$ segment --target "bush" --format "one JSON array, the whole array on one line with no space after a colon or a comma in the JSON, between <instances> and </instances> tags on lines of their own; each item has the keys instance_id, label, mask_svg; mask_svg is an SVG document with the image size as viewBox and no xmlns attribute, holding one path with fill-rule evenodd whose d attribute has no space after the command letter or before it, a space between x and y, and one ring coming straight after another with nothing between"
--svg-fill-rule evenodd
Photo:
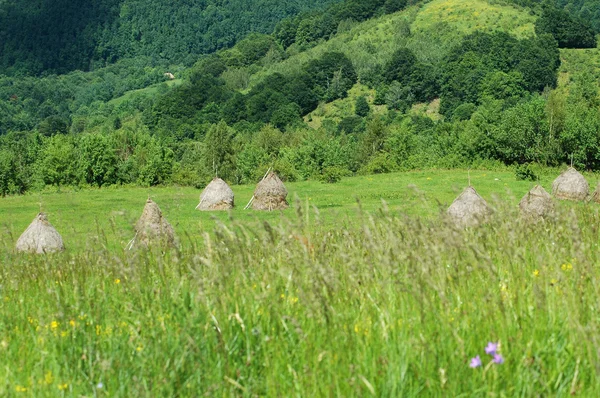
<instances>
[{"instance_id":1,"label":"bush","mask_svg":"<svg viewBox=\"0 0 600 398\"><path fill-rule=\"evenodd\" d=\"M539 178L532 169L531 165L527 163L526 164L518 165L515 170L515 175L517 180L533 181L537 181Z\"/></svg>"},{"instance_id":2,"label":"bush","mask_svg":"<svg viewBox=\"0 0 600 398\"><path fill-rule=\"evenodd\" d=\"M393 172L398 166L388 153L383 152L376 155L364 166L360 169L360 174L381 174Z\"/></svg>"},{"instance_id":3,"label":"bush","mask_svg":"<svg viewBox=\"0 0 600 398\"><path fill-rule=\"evenodd\" d=\"M349 174L348 170L343 169L342 167L336 166L330 166L332 167L327 167L323 169L321 175L319 176L319 180L325 183L336 183L340 181L342 177Z\"/></svg>"}]
</instances>

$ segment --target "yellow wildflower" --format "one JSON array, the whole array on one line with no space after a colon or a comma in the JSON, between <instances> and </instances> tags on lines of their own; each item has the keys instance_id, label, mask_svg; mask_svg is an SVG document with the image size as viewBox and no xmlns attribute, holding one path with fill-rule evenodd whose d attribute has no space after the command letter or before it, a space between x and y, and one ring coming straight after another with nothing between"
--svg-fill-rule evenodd
<instances>
[{"instance_id":1,"label":"yellow wildflower","mask_svg":"<svg viewBox=\"0 0 600 398\"><path fill-rule=\"evenodd\" d=\"M68 384L66 383L62 384L60 384L58 385L58 389L62 391L62 390L66 390L68 388Z\"/></svg>"},{"instance_id":2,"label":"yellow wildflower","mask_svg":"<svg viewBox=\"0 0 600 398\"><path fill-rule=\"evenodd\" d=\"M118 278L116 279L115 279L114 283L117 284L118 284L122 281Z\"/></svg>"},{"instance_id":3,"label":"yellow wildflower","mask_svg":"<svg viewBox=\"0 0 600 398\"><path fill-rule=\"evenodd\" d=\"M538 277L540 273L541 272L537 269L536 268L533 272L533 275L536 277Z\"/></svg>"},{"instance_id":4,"label":"yellow wildflower","mask_svg":"<svg viewBox=\"0 0 600 398\"><path fill-rule=\"evenodd\" d=\"M28 389L25 387L18 385L15 388L16 392L27 392Z\"/></svg>"},{"instance_id":5,"label":"yellow wildflower","mask_svg":"<svg viewBox=\"0 0 600 398\"><path fill-rule=\"evenodd\" d=\"M52 321L50 324L50 328L53 330L57 329L59 327L59 323L56 321Z\"/></svg>"},{"instance_id":6,"label":"yellow wildflower","mask_svg":"<svg viewBox=\"0 0 600 398\"><path fill-rule=\"evenodd\" d=\"M69 323L71 327L75 327L76 323L75 320L70 320Z\"/></svg>"},{"instance_id":7,"label":"yellow wildflower","mask_svg":"<svg viewBox=\"0 0 600 398\"><path fill-rule=\"evenodd\" d=\"M139 345L136 349L136 351L140 352L141 351L143 350L143 346Z\"/></svg>"},{"instance_id":8,"label":"yellow wildflower","mask_svg":"<svg viewBox=\"0 0 600 398\"><path fill-rule=\"evenodd\" d=\"M561 269L566 272L571 271L573 267L571 263L561 264Z\"/></svg>"}]
</instances>

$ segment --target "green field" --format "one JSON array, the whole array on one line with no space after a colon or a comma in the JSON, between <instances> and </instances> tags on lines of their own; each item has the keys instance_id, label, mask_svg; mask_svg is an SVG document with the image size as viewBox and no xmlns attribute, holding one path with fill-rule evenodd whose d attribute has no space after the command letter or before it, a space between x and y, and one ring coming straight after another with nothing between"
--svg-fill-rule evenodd
<instances>
[{"instance_id":1,"label":"green field","mask_svg":"<svg viewBox=\"0 0 600 398\"><path fill-rule=\"evenodd\" d=\"M179 235L189 237L182 241L201 239L205 232L211 233L216 224L216 220L226 222L230 219L249 225L260 225L263 221L276 222L282 218L296 217L293 208L283 212L263 213L243 209L252 196L254 187L249 185L233 185L237 206L232 212L201 212L195 210L201 190L188 187L116 188L37 193L0 199L0 232L5 249L9 249L41 208L49 214L50 221L63 235L67 248L71 251L79 251L101 245L114 249L124 248L134 235L133 226L139 217L148 196L156 201ZM323 223L329 226L342 222L352 224L358 209L358 200L364 210L375 212L382 208L382 199L394 213L435 218L457 195L468 183L469 174L473 186L490 202L505 200L516 207L519 200L535 183L526 181L517 181L512 171L429 170L345 178L337 184L328 184L312 181L288 183L288 200L294 208L299 204L317 208ZM554 174L547 172L542 177L541 183L549 192ZM596 187L596 175L589 175L590 186Z\"/></svg>"},{"instance_id":2,"label":"green field","mask_svg":"<svg viewBox=\"0 0 600 398\"><path fill-rule=\"evenodd\" d=\"M194 211L200 191L187 188L125 188L37 194L0 199L0 355L0 396L191 396L568 396L597 396L600 392L597 341L600 331L597 301L600 293L599 270L600 206L593 203L559 203L556 218L533 226L518 218L516 204L533 183L515 180L512 170L429 171L347 178L334 185L311 182L287 184L291 196L299 199L285 212L261 213L241 210L253 192L251 186L234 186L238 208L229 214L213 215ZM158 202L183 242L180 250L163 251L122 250L133 234L132 227L149 195ZM467 183L467 173L475 187L498 211L488 225L459 231L439 215ZM14 241L39 210L39 202L66 241L66 253L44 256L14 254ZM504 364L494 364L483 349L489 341L499 342ZM545 170L540 181L548 190L557 170ZM468 364L478 354L484 366L473 369ZM595 187L598 176L589 174L588 181Z\"/></svg>"}]
</instances>

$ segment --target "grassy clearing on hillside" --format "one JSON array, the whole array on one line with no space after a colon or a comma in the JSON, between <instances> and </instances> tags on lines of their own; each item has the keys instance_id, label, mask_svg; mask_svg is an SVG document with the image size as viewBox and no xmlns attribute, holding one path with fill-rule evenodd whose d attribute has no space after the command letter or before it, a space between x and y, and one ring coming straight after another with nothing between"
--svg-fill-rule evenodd
<instances>
[{"instance_id":1,"label":"grassy clearing on hillside","mask_svg":"<svg viewBox=\"0 0 600 398\"><path fill-rule=\"evenodd\" d=\"M255 74L251 78L250 87L261 81L266 75L277 72L286 73L297 71L310 60L317 58L326 51L343 51L352 61L359 77L375 64L387 61L395 50L405 46L411 49L422 62L436 62L463 36L478 30L490 31L495 30L506 31L520 38L534 35L535 16L529 15L526 11L507 5L493 5L483 0L435 0L424 4L422 7L414 6L400 12L372 19L356 25L346 32L339 33L335 37L312 48L294 55Z\"/></svg>"},{"instance_id":2,"label":"grassy clearing on hillside","mask_svg":"<svg viewBox=\"0 0 600 398\"><path fill-rule=\"evenodd\" d=\"M525 38L535 36L534 25L536 17L523 10L506 5L492 4L484 0L435 0L425 4L417 15L415 20L411 27L415 33L433 31L442 24L450 25L464 36L478 30L487 31L500 30L511 34L519 38Z\"/></svg>"},{"instance_id":3,"label":"grassy clearing on hillside","mask_svg":"<svg viewBox=\"0 0 600 398\"><path fill-rule=\"evenodd\" d=\"M600 322L596 307L599 294L599 205L562 203L556 220L531 226L519 220L514 205L532 183L515 181L510 172L471 171L472 182L487 200L496 192L506 201L496 203L499 214L489 225L461 232L437 217L436 198L447 204L466 183L465 172L430 171L346 179L334 186L312 183L287 184L291 192L322 208L318 213L305 206L278 214L233 212L234 221L211 222L212 233L192 236L196 244L165 253L111 250L100 244L118 234L106 228L104 237L87 249L49 256L24 256L1 250L0 288L0 395L49 396L441 396L596 396L600 393L598 345ZM199 191L168 189L105 190L43 195L44 203L66 240L85 239L97 219L100 233L112 219L133 219L138 215L148 192L157 199L180 233L203 222L208 233L208 214L193 213ZM14 229L28 223L38 209L33 196L0 199L1 225ZM505 364L495 365L483 351L488 341L499 342ZM251 187L235 187L239 206L251 192ZM471 370L469 360L480 354L484 367ZM357 211L353 196L360 195L365 212ZM380 196L390 203L389 210L381 209ZM405 188L414 183L425 195ZM414 216L423 215L430 218L406 217L397 209ZM127 216L110 213L126 208ZM550 174L541 181L549 188ZM345 222L343 214L351 215L352 223ZM5 246L13 241L2 234ZM516 198L504 193L509 188Z\"/></svg>"},{"instance_id":4,"label":"grassy clearing on hillside","mask_svg":"<svg viewBox=\"0 0 600 398\"><path fill-rule=\"evenodd\" d=\"M175 80L170 80L149 86L142 89L132 90L127 92L120 97L111 100L107 103L111 105L117 106L121 104L126 101L129 101L135 98L146 98L157 94L159 91L164 90L164 87L171 88L177 87L182 84L183 80L181 79L173 79Z\"/></svg>"}]
</instances>

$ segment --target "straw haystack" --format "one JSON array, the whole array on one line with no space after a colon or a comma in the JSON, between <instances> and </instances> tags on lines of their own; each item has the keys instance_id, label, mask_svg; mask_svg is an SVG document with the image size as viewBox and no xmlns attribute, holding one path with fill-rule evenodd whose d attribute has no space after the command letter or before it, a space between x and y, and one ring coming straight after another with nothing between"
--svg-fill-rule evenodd
<instances>
[{"instance_id":1,"label":"straw haystack","mask_svg":"<svg viewBox=\"0 0 600 398\"><path fill-rule=\"evenodd\" d=\"M537 185L527 193L522 199L519 204L519 208L522 216L533 219L537 219L546 217L552 214L554 210L554 204L551 196L542 186Z\"/></svg>"},{"instance_id":2,"label":"straw haystack","mask_svg":"<svg viewBox=\"0 0 600 398\"><path fill-rule=\"evenodd\" d=\"M469 186L457 197L448 209L447 212L451 219L455 222L457 226L463 227L474 226L484 221L491 214L491 210L487 203L476 191L473 187Z\"/></svg>"},{"instance_id":3,"label":"straw haystack","mask_svg":"<svg viewBox=\"0 0 600 398\"><path fill-rule=\"evenodd\" d=\"M270 211L280 209L285 209L289 207L289 205L286 199L288 193L284 185L277 175L273 172L270 172L262 181L258 183L254 193L252 204L252 208L255 210L265 210Z\"/></svg>"},{"instance_id":4,"label":"straw haystack","mask_svg":"<svg viewBox=\"0 0 600 398\"><path fill-rule=\"evenodd\" d=\"M205 188L200 195L200 202L196 208L196 209L205 211L218 210L226 210L234 208L234 194L233 192L226 182L219 178L215 177Z\"/></svg>"},{"instance_id":5,"label":"straw haystack","mask_svg":"<svg viewBox=\"0 0 600 398\"><path fill-rule=\"evenodd\" d=\"M161 211L158 205L150 199L148 199L144 208L142 215L135 226L136 235L129 246L132 246L138 244L146 247L157 243L171 246L175 245L176 240L173 228L163 216Z\"/></svg>"},{"instance_id":6,"label":"straw haystack","mask_svg":"<svg viewBox=\"0 0 600 398\"><path fill-rule=\"evenodd\" d=\"M33 221L18 239L16 245L16 250L19 252L41 253L48 253L62 251L64 250L64 246L62 238L58 232L50 223L47 218L46 214L40 212Z\"/></svg>"},{"instance_id":7,"label":"straw haystack","mask_svg":"<svg viewBox=\"0 0 600 398\"><path fill-rule=\"evenodd\" d=\"M560 176L555 179L552 185L552 192L555 197L559 199L576 200L585 200L589 194L589 185L583 176L572 167L569 167L566 171L560 174Z\"/></svg>"}]
</instances>

